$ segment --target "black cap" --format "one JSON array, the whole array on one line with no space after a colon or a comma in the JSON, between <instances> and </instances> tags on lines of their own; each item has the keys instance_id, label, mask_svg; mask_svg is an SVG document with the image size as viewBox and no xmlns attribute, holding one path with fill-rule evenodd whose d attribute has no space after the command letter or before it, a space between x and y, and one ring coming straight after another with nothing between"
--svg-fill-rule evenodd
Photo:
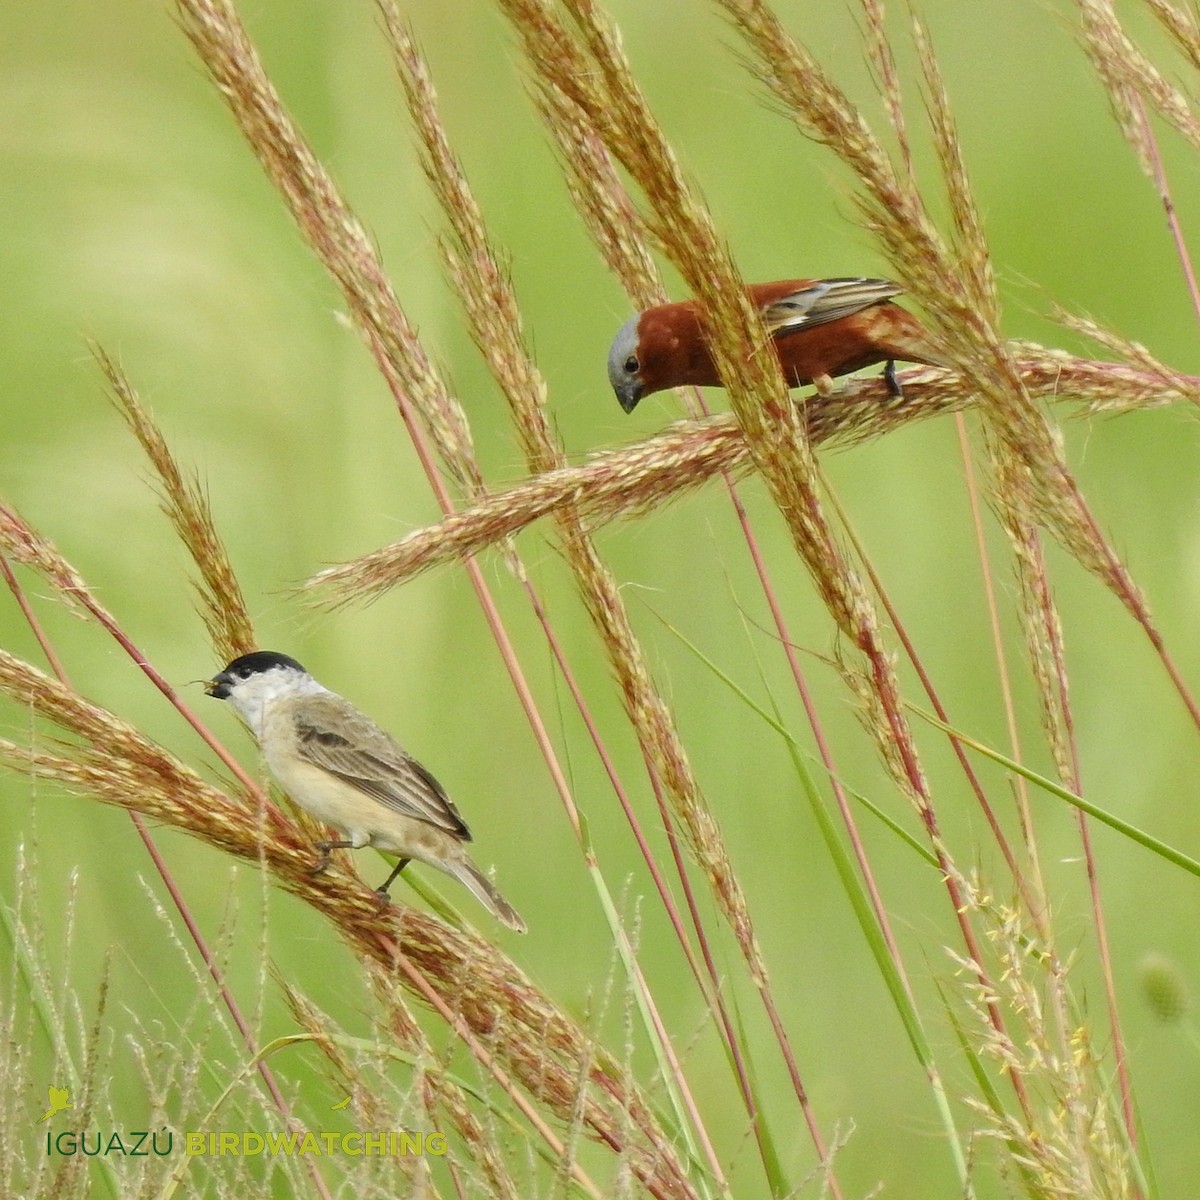
<instances>
[{"instance_id":1,"label":"black cap","mask_svg":"<svg viewBox=\"0 0 1200 1200\"><path fill-rule=\"evenodd\" d=\"M305 668L296 660L286 655L276 652L263 650L252 652L234 659L216 676L206 686L207 694L214 698L223 699L227 698L233 685L252 676L278 668L285 668L307 673Z\"/></svg>"}]
</instances>

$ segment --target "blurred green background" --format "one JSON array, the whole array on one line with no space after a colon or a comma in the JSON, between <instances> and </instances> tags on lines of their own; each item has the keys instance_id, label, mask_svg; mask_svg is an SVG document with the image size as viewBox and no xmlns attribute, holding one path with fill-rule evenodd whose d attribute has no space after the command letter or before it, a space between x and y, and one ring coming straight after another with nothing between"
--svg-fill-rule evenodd
<instances>
[{"instance_id":1,"label":"blurred green background","mask_svg":"<svg viewBox=\"0 0 1200 1200\"><path fill-rule=\"evenodd\" d=\"M442 779L472 824L479 853L533 931L517 940L468 910L552 995L581 1016L599 1006L613 948L587 875L464 574L450 569L418 580L371 606L327 614L303 605L289 589L316 571L436 520L437 508L370 357L339 319L340 298L307 251L162 3L24 5L7 0L0 43L0 278L5 281L0 337L0 493L63 550L158 668L181 686L219 668L194 610L183 557L160 514L139 453L110 407L85 343L93 338L119 359L184 461L202 475L265 647L290 652L388 726ZM805 729L726 497L716 487L600 535L748 893L804 1078L827 1133L851 1131L839 1170L848 1194L945 1195L956 1186L931 1102L813 827L782 745L663 625L663 617L760 699L772 691L799 737ZM1121 137L1062 0L927 0L921 5L941 61L1000 281L1006 334L1094 354L1046 319L1052 303L1095 316L1182 370L1200 371L1193 315L1160 206ZM604 355L629 307L582 232L527 96L514 35L483 0L402 3L430 60L445 119L512 274L562 437L572 456L648 435L678 415L674 397L657 395L626 418L605 383ZM436 256L439 219L427 195L372 4L255 0L242 13L287 104L376 242L400 298L468 410L488 479L499 486L525 474L500 398L474 351ZM633 64L686 168L708 199L746 278L890 273L856 216L846 175L772 110L737 60L735 35L705 4L611 0ZM1004 731L954 423L944 418L823 460L957 723L1003 747ZM169 1041L194 991L146 896L162 891L125 815L46 785L1 778L0 900L12 901L19 843L36 858L41 917L53 955L70 889L85 912L68 973L87 1010L111 949L114 1037L130 1027L126 1005ZM1088 796L1187 851L1200 847L1196 737L1144 639L1107 593L1056 550L1050 555L1063 619ZM1150 950L1167 954L1191 985L1200 966L1200 884L1102 830L1095 836L1135 1089L1163 1196L1191 1196L1199 1173L1200 1056L1178 1027L1157 1023L1138 991L1138 964ZM1184 677L1199 684L1200 525L1193 417L1182 409L1064 426L1069 459L1096 514L1142 586ZM367 1001L350 958L320 919L213 850L165 830L157 837L204 929L216 930L235 901L248 953L230 955L232 986L255 1007L260 922L267 921L271 958L297 986L352 1025ZM609 883L634 906L650 888L615 802L518 588L491 559L484 564L571 775ZM743 489L825 719L844 777L909 823L824 656L832 634L761 487ZM643 959L723 1154L758 1195L742 1109L656 902L644 902ZM196 764L208 757L124 655L94 629L45 601L39 607L77 686ZM649 827L652 801L603 659L554 546L535 528L519 545ZM946 903L921 863L878 827L868 826L886 900L916 975L948 976ZM1038 798L1039 829L1064 951L1080 945L1080 994L1104 1029L1074 818L1063 806ZM877 120L853 5L778 0L776 8ZM976 811L941 741L926 733L923 750L959 861L987 863ZM795 1181L812 1166L777 1062L747 995L744 1007ZM936 190L903 11L892 14L919 164ZM1184 231L1194 226L1200 195L1193 157L1159 129ZM1028 758L1048 771L1012 609L1006 613ZM34 642L6 592L0 599L0 644L40 662ZM255 762L250 740L195 687L195 705L246 762ZM298 1059L283 1071L296 1096L324 1110L323 1082ZM135 1076L112 1081L117 1111L137 1125L145 1091ZM929 981L921 994L948 1065L958 1060ZM290 1032L289 1018L268 986L264 1037ZM1163 39L1132 3L1131 24L1157 55ZM28 714L2 707L4 733L30 738ZM992 529L1004 602L1013 598L1003 541ZM358 867L372 883L385 864L365 851ZM984 769L1001 805L1008 785Z\"/></svg>"}]
</instances>

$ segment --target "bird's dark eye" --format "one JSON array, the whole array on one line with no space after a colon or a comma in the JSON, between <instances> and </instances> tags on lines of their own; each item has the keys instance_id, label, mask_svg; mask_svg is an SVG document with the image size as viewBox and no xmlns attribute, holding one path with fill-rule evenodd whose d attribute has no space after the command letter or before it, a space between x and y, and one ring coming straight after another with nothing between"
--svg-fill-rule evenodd
<instances>
[{"instance_id":1,"label":"bird's dark eye","mask_svg":"<svg viewBox=\"0 0 1200 1200\"><path fill-rule=\"evenodd\" d=\"M635 356L629 356L624 363L624 369L627 374L635 374L639 369L639 359Z\"/></svg>"}]
</instances>

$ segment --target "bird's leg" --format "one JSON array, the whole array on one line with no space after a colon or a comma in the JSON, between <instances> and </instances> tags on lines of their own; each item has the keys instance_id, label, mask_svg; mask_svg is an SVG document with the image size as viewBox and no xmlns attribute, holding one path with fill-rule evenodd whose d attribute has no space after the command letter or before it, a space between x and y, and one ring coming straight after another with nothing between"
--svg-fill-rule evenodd
<instances>
[{"instance_id":1,"label":"bird's leg","mask_svg":"<svg viewBox=\"0 0 1200 1200\"><path fill-rule=\"evenodd\" d=\"M885 366L883 377L890 395L897 398L903 398L904 393L902 387L896 377L895 368L895 360L889 359Z\"/></svg>"},{"instance_id":2,"label":"bird's leg","mask_svg":"<svg viewBox=\"0 0 1200 1200\"><path fill-rule=\"evenodd\" d=\"M388 890L396 878L411 861L409 858L401 858L384 883L377 888L376 891L386 905L390 899Z\"/></svg>"},{"instance_id":3,"label":"bird's leg","mask_svg":"<svg viewBox=\"0 0 1200 1200\"><path fill-rule=\"evenodd\" d=\"M321 841L316 843L316 848L321 851L321 856L315 866L311 869L310 874L315 875L322 873L328 867L331 860L331 851L340 848L356 848L356 844L350 840L336 840L332 841Z\"/></svg>"}]
</instances>

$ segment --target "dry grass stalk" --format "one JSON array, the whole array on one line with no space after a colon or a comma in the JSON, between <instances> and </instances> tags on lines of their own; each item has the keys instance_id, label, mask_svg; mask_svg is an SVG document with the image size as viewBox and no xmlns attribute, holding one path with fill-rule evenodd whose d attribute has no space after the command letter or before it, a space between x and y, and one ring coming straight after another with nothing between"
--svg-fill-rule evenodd
<instances>
[{"instance_id":1,"label":"dry grass stalk","mask_svg":"<svg viewBox=\"0 0 1200 1200\"><path fill-rule=\"evenodd\" d=\"M1194 70L1200 70L1200 22L1195 11L1186 11L1168 0L1146 0L1147 6L1164 27L1169 32L1177 47L1184 55Z\"/></svg>"},{"instance_id":2,"label":"dry grass stalk","mask_svg":"<svg viewBox=\"0 0 1200 1200\"><path fill-rule=\"evenodd\" d=\"M1147 153L1147 134L1145 116L1136 98L1143 99L1163 116L1195 150L1200 150L1200 122L1186 93L1171 84L1125 31L1110 0L1076 0L1082 24L1082 43L1110 97L1118 123L1148 176L1153 180L1155 176L1151 155ZM1195 66L1200 56L1200 40L1197 35L1195 19L1163 0L1147 0L1147 4L1176 40L1177 44Z\"/></svg>"},{"instance_id":3,"label":"dry grass stalk","mask_svg":"<svg viewBox=\"0 0 1200 1200\"><path fill-rule=\"evenodd\" d=\"M271 178L282 191L299 225L344 292L350 312L377 354L388 380L403 390L415 413L431 432L443 461L468 494L480 494L483 484L472 455L468 430L459 405L452 401L404 317L359 225L287 116L230 4L220 0L179 0L184 27ZM588 1125L628 1159L653 1192L686 1194L685 1173L678 1168L664 1138L652 1133L650 1142L667 1150L667 1158L622 1143L619 1125L606 1119L603 1106L587 1101ZM548 1081L545 1061L539 1067L505 1037L504 1054L515 1053L520 1067L513 1072L522 1082L533 1071L542 1081L536 1092L541 1100L568 1095L566 1086ZM399 964L417 985L428 971L425 957L406 946L406 959ZM644 1133L643 1118L653 1121L647 1109L633 1119L634 1128ZM466 998L460 991L447 1001L455 1013ZM474 1027L468 1019L462 1027L468 1034ZM428 999L438 996L433 983Z\"/></svg>"},{"instance_id":4,"label":"dry grass stalk","mask_svg":"<svg viewBox=\"0 0 1200 1200\"><path fill-rule=\"evenodd\" d=\"M815 468L799 414L789 400L768 338L742 291L740 279L703 204L688 185L645 100L620 49L619 42L596 5L585 0L567 3L605 91L602 101L620 131L608 144L645 194L651 230L704 309L711 348L754 461L788 523L793 539L839 627L860 649L872 639L876 621L869 602L823 514ZM561 65L532 59L550 83L564 90ZM589 107L588 117L599 126L598 114Z\"/></svg>"},{"instance_id":5,"label":"dry grass stalk","mask_svg":"<svg viewBox=\"0 0 1200 1200\"><path fill-rule=\"evenodd\" d=\"M998 330L999 309L981 225L967 185L947 98L921 25L915 24L917 44L924 68L934 136L950 195L955 241L948 245L929 215L914 180L898 173L865 120L808 49L789 36L762 0L723 0L723 6L751 49L753 69L805 134L827 146L853 171L861 189L859 203L867 226L879 239L899 279L927 311L936 340L947 358L978 392L996 454L1006 454L1022 464L996 480L995 502L1012 510L1005 524L1015 529L1033 518L1049 527L1078 560L1107 584L1140 620L1144 612L1115 553L1105 544L1085 512L1053 431L1023 385L1019 371ZM867 5L867 23L878 29L874 43L886 46L881 6Z\"/></svg>"},{"instance_id":6,"label":"dry grass stalk","mask_svg":"<svg viewBox=\"0 0 1200 1200\"><path fill-rule=\"evenodd\" d=\"M1100 364L1104 369L1096 384L1105 392L1089 400L1085 414L1120 413L1184 401L1200 406L1200 379L1174 371L1159 360L1141 343L1128 339L1088 318L1056 308L1053 315L1063 326L1095 342L1119 357L1128 365ZM1138 378L1152 390L1139 396L1126 391L1126 387L1132 377Z\"/></svg>"},{"instance_id":7,"label":"dry grass stalk","mask_svg":"<svg viewBox=\"0 0 1200 1200\"><path fill-rule=\"evenodd\" d=\"M451 397L400 305L362 226L290 118L265 71L255 49L229 0L177 0L182 26L266 172L283 197L302 232L340 288L354 322L386 364L387 373L406 393L434 442L444 466L468 496L482 490L483 482L474 463L468 422L460 404Z\"/></svg>"},{"instance_id":8,"label":"dry grass stalk","mask_svg":"<svg viewBox=\"0 0 1200 1200\"><path fill-rule=\"evenodd\" d=\"M537 83L569 95L642 190L649 210L646 223L703 307L710 346L756 467L763 476L824 601L842 633L871 660L868 673L888 692L889 726L877 728L877 741L886 758L892 745L900 743L906 768L901 784L915 799L925 793L920 768L898 701L898 691L878 639L878 623L872 605L822 513L815 465L764 329L749 305L739 279L706 211L687 184L630 71L615 36L593 4L580 0L566 4L581 32L576 41L544 0L501 0L522 42Z\"/></svg>"},{"instance_id":9,"label":"dry grass stalk","mask_svg":"<svg viewBox=\"0 0 1200 1200\"><path fill-rule=\"evenodd\" d=\"M462 299L474 341L505 396L530 469L534 474L563 468L567 464L546 407L546 385L523 345L521 316L511 284L490 243L481 213L442 126L427 69L393 4L380 2L412 119L419 136L425 170L453 233L442 247L457 295ZM620 687L622 698L652 775L666 795L720 907L734 929L752 971L760 981L765 973L756 945L747 907L716 825L702 795L667 705L655 687L615 579L603 564L579 516L568 503L554 510L564 551Z\"/></svg>"},{"instance_id":10,"label":"dry grass stalk","mask_svg":"<svg viewBox=\"0 0 1200 1200\"><path fill-rule=\"evenodd\" d=\"M120 366L99 347L93 345L93 353L112 390L115 406L146 454L162 488L162 507L179 539L192 558L200 575L195 583L201 616L222 665L256 647L245 601L213 519L206 492L197 477L187 478L176 462L163 435Z\"/></svg>"},{"instance_id":11,"label":"dry grass stalk","mask_svg":"<svg viewBox=\"0 0 1200 1200\"><path fill-rule=\"evenodd\" d=\"M720 476L737 478L752 468L743 431L732 413L721 413L699 420L679 421L637 444L591 453L582 465L555 468L498 493L392 544L317 573L304 586L319 592L329 588L328 604L366 601L424 570L464 559L505 541L561 506L572 506L591 530L612 521L647 514ZM1165 368L1135 343L1127 343L1078 318L1070 324L1134 361L1136 366L1086 360L1022 343L1017 365L1029 393L1047 401L1083 404L1082 415L1095 416L1200 400L1200 381ZM976 394L955 374L924 368L902 373L904 396L894 398L878 380L851 379L833 396L805 396L801 408L811 443L839 447L870 440L917 420L971 408Z\"/></svg>"},{"instance_id":12,"label":"dry grass stalk","mask_svg":"<svg viewBox=\"0 0 1200 1200\"><path fill-rule=\"evenodd\" d=\"M1035 1088L1039 1119L1037 1126L1029 1126L1010 1114L972 1099L967 1101L981 1117L984 1130L1007 1150L1007 1159L1016 1166L1027 1194L1040 1200L1072 1200L1081 1196L1125 1200L1138 1195L1138 1174L1114 1099L1105 1061L1095 1047L1088 1021L1069 998L1065 1007L1066 1026L1059 1028L1060 1009L1055 997L1044 994L1045 980L1056 978L1054 950L1043 941L1020 906L999 902L975 879L963 882L971 907L987 915L988 930L986 977L996 981L997 992L984 996L979 990L980 965L952 954L963 983L957 995L965 1004L983 1056L1004 1071L1019 1074ZM1014 1016L1012 1033L998 1033L987 1018L987 1005L999 1000Z\"/></svg>"}]
</instances>

